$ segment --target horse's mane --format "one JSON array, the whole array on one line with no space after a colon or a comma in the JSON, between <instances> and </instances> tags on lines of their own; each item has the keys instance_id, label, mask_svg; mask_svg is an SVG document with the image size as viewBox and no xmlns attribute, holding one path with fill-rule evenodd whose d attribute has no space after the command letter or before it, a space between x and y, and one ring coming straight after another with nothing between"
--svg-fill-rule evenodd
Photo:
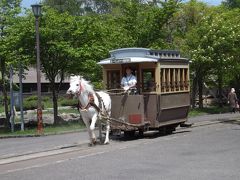
<instances>
[{"instance_id":1,"label":"horse's mane","mask_svg":"<svg viewBox=\"0 0 240 180\"><path fill-rule=\"evenodd\" d=\"M83 78L81 78L81 81L85 88L85 92L86 91L93 93L94 92L93 87L93 85L89 83L91 82L89 81L88 81Z\"/></svg>"}]
</instances>

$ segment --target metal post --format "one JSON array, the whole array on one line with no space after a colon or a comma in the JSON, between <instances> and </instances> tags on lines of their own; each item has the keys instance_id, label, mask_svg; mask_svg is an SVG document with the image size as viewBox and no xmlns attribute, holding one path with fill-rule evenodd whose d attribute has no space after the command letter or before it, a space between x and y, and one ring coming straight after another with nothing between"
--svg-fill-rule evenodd
<instances>
[{"instance_id":1,"label":"metal post","mask_svg":"<svg viewBox=\"0 0 240 180\"><path fill-rule=\"evenodd\" d=\"M36 17L36 43L37 47L36 45L37 55L37 94L38 98L37 107L38 105L37 114L38 125L37 129L39 134L42 134L43 132L43 127L42 114L41 97L41 83L40 60L40 49L39 32L39 17Z\"/></svg>"},{"instance_id":2,"label":"metal post","mask_svg":"<svg viewBox=\"0 0 240 180\"><path fill-rule=\"evenodd\" d=\"M22 77L22 67L20 61L19 62L19 89L20 87L19 94L19 102L20 106L21 118L21 131L24 131L24 122L23 107L23 92Z\"/></svg>"},{"instance_id":3,"label":"metal post","mask_svg":"<svg viewBox=\"0 0 240 180\"><path fill-rule=\"evenodd\" d=\"M14 103L13 88L13 69L11 64L10 66L10 94L11 102L10 100L11 114L10 118L11 128L11 132L14 132L14 116L15 118L14 109Z\"/></svg>"}]
</instances>

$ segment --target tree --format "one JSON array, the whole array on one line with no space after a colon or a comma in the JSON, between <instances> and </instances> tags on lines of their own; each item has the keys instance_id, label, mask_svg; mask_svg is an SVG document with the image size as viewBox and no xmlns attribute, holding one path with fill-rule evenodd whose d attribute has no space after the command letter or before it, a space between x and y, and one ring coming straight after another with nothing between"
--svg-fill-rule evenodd
<instances>
[{"instance_id":1,"label":"tree","mask_svg":"<svg viewBox=\"0 0 240 180\"><path fill-rule=\"evenodd\" d=\"M82 8L84 2L82 1L84 0L67 0L69 1L61 0L44 0L43 3L43 4L53 8L56 10L58 10L60 12L67 12L72 15L82 15L84 12L84 8Z\"/></svg>"},{"instance_id":2,"label":"tree","mask_svg":"<svg viewBox=\"0 0 240 180\"><path fill-rule=\"evenodd\" d=\"M3 90L4 101L5 113L6 119L4 124L5 126L5 128L9 128L9 117L10 119L8 108L7 89L6 79L7 73L7 62L9 62L8 56L8 52L6 46L7 46L6 42L7 44L6 38L11 35L7 33L8 28L10 28L13 24L14 20L16 17L20 12L20 4L21 0L3 0L1 1L0 2L0 25L1 29L0 44L0 59L1 75L2 77L1 82L2 92Z\"/></svg>"},{"instance_id":3,"label":"tree","mask_svg":"<svg viewBox=\"0 0 240 180\"><path fill-rule=\"evenodd\" d=\"M237 22L239 18L239 10L233 11L228 11L220 13L219 14L219 10L211 13L204 18L201 24L194 29L191 33L194 38L188 38L189 43L189 47L192 47L191 54L193 61L193 66L197 63L201 74L197 74L198 79L203 73L203 77L210 76L212 81L216 82L218 87L219 105L222 106L223 100L222 91L223 87L226 83L225 79L229 76L229 71L232 72L234 68L233 66L239 67L235 56L239 50L239 25ZM196 73L198 72L196 68ZM201 80L207 80L203 79Z\"/></svg>"},{"instance_id":4,"label":"tree","mask_svg":"<svg viewBox=\"0 0 240 180\"><path fill-rule=\"evenodd\" d=\"M41 58L42 70L46 75L47 78L50 82L50 86L52 93L52 97L54 113L54 124L57 124L59 119L58 114L58 95L60 87L65 76L67 71L67 69L71 60L74 56L76 51L77 50L73 49L74 40L72 37L72 33L74 33L76 27L74 17L66 13L59 14L56 10L45 8L44 10L44 14L41 18L40 33L41 37L40 40ZM56 80L59 79L59 86L56 85Z\"/></svg>"},{"instance_id":5,"label":"tree","mask_svg":"<svg viewBox=\"0 0 240 180\"><path fill-rule=\"evenodd\" d=\"M240 0L226 0L222 2L223 5L231 9L238 8L240 8Z\"/></svg>"},{"instance_id":6,"label":"tree","mask_svg":"<svg viewBox=\"0 0 240 180\"><path fill-rule=\"evenodd\" d=\"M101 14L109 13L111 9L111 1L113 0L67 0L69 1L61 0L44 0L43 2L44 4L53 8L59 11L60 12L67 12L72 15L77 15L77 16L86 14L90 13L94 13Z\"/></svg>"},{"instance_id":7,"label":"tree","mask_svg":"<svg viewBox=\"0 0 240 180\"><path fill-rule=\"evenodd\" d=\"M196 0L190 0L189 2L180 4L180 6L178 10L173 16L170 20L170 32L172 32L172 40L173 40L171 48L176 48L181 50L183 56L188 57L192 60L191 67L192 92L191 101L192 107L195 107L195 99L197 92L197 88L199 91L199 106L202 107L203 105L202 90L203 92L203 83L205 79L208 74L209 65L208 58L202 58L206 56L201 53L205 52L199 49L199 43L201 42L201 38L204 34L202 32L199 28L201 28L201 24L204 20L204 17L209 14L211 9L205 3L199 2Z\"/></svg>"},{"instance_id":8,"label":"tree","mask_svg":"<svg viewBox=\"0 0 240 180\"><path fill-rule=\"evenodd\" d=\"M40 40L41 62L41 70L45 73L46 77L50 82L50 87L52 91L52 97L54 112L54 124L57 124L59 119L58 116L58 108L57 101L58 97L59 89L63 80L69 64L75 54L75 50L71 47L74 41L72 34L75 30L74 21L74 17L70 16L66 13L62 13L61 15L55 10L44 7L44 11L43 15L40 19ZM35 52L35 42L34 19L33 14L29 12L26 16L17 17L15 22L13 26L9 30L10 36L6 38L6 42L7 48L9 52L8 55L13 59L16 65L16 61L21 60L22 64L28 65L36 63ZM58 78L60 82L58 87L55 82ZM26 61L23 63L24 59Z\"/></svg>"}]
</instances>

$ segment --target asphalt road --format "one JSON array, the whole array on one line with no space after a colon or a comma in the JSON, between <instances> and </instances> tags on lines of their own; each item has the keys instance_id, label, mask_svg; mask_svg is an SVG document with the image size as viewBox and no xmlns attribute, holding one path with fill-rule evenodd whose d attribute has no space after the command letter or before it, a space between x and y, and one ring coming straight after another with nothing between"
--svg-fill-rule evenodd
<instances>
[{"instance_id":1,"label":"asphalt road","mask_svg":"<svg viewBox=\"0 0 240 180\"><path fill-rule=\"evenodd\" d=\"M87 144L78 142L72 146L65 147L46 151L23 156L18 156L10 158L0 157L0 180L10 180L14 179L23 180L46 180L86 179L93 180L124 179L131 180L138 179L160 180L158 179L177 180L207 180L240 180L240 122L239 120L218 121L214 120L196 124L193 128L179 128L174 134L166 136L159 136L151 134L146 134L144 138L140 139L126 140L119 138L111 141L111 145L98 145L94 147L87 147ZM35 138L29 138L30 143ZM67 137L65 142L68 144ZM73 136L72 133L68 138Z\"/></svg>"},{"instance_id":2,"label":"asphalt road","mask_svg":"<svg viewBox=\"0 0 240 180\"><path fill-rule=\"evenodd\" d=\"M88 142L88 134L85 132L78 132L76 133L65 134L59 135L44 136L38 137L14 138L0 139L0 159L5 158L11 156L15 156L23 154L27 154L42 151L46 151L54 149L58 149L62 147L65 147L70 145L74 145L83 144ZM216 121L240 118L240 114L238 113L234 114L228 113L224 114L217 114L200 116L192 118L188 118L191 123L199 124L204 123L202 124L211 123L215 123ZM98 135L98 131L96 131L96 135Z\"/></svg>"}]
</instances>

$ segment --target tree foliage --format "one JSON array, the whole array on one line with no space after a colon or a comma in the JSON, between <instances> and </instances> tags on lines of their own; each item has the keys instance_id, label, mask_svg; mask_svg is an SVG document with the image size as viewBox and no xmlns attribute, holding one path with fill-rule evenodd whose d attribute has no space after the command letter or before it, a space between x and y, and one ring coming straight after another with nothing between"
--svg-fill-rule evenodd
<instances>
[{"instance_id":1,"label":"tree foliage","mask_svg":"<svg viewBox=\"0 0 240 180\"><path fill-rule=\"evenodd\" d=\"M197 82L200 95L204 82L216 82L220 92L224 85L233 84L233 82L240 79L239 70L240 70L239 53L239 8L237 0L228 0L224 2L224 6L212 7L206 4L196 0L191 0L184 3L179 0L155 0L151 1L141 0L71 0L67 1L59 0L44 0L43 16L40 19L40 41L42 70L51 83L55 113L57 117L57 106L56 101L58 97L58 89L55 85L56 78L62 79L65 74L81 74L94 82L101 82L101 69L97 64L98 61L108 57L109 50L127 47L140 47L160 49L179 49L185 57L189 57L192 61L191 66L191 75L195 82ZM4 36L2 33L0 48L0 58L4 59L5 65L12 64L16 67L19 61L27 66L35 63L35 41L34 18L30 10L23 16L16 16L19 12L19 6L20 0L5 1L1 1L0 7L1 17L5 16L4 27Z\"/></svg>"},{"instance_id":2,"label":"tree foliage","mask_svg":"<svg viewBox=\"0 0 240 180\"><path fill-rule=\"evenodd\" d=\"M222 2L223 5L231 9L238 8L240 8L240 0L226 0Z\"/></svg>"},{"instance_id":3,"label":"tree foliage","mask_svg":"<svg viewBox=\"0 0 240 180\"><path fill-rule=\"evenodd\" d=\"M7 128L9 127L9 118L10 118L8 110L7 88L7 84L6 81L8 74L8 66L6 65L10 64L13 59L10 55L11 51L9 51L7 38L11 36L11 35L12 34L8 33L8 30L14 23L18 13L20 12L20 0L4 0L0 1L0 65L1 77L0 86L2 90L4 98L4 106L6 119L4 123L6 129Z\"/></svg>"}]
</instances>

